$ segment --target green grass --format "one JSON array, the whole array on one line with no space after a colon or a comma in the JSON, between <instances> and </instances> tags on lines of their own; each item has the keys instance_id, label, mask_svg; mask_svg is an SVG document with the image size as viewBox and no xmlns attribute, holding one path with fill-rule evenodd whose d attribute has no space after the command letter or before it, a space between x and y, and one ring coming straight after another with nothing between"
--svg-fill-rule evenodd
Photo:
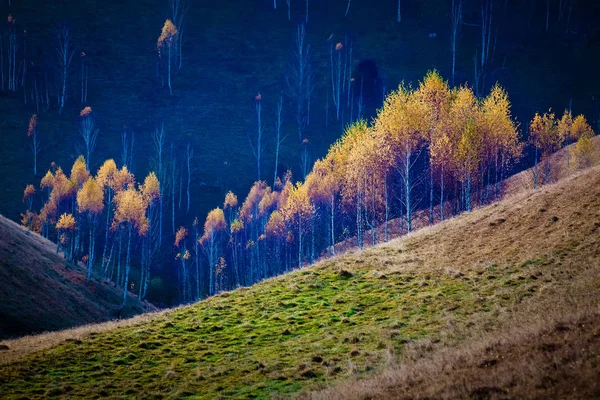
<instances>
[{"instance_id":1,"label":"green grass","mask_svg":"<svg viewBox=\"0 0 600 400\"><path fill-rule=\"evenodd\" d=\"M251 288L223 294L190 307L177 310L136 327L91 335L82 341L71 341L0 369L0 391L7 398L66 396L77 397L121 396L143 398L263 398L296 393L306 387L313 387L355 374L362 374L381 367L392 352L400 352L406 343L426 337L434 340L451 321L464 322L474 313L488 312L513 305L536 293L535 279L526 270L545 261L536 259L527 265L511 266L494 266L459 276L438 272L380 274L370 271L369 257L384 254L388 249L370 249L364 253L366 262L359 265L353 257L346 257L258 284Z\"/></svg>"}]
</instances>

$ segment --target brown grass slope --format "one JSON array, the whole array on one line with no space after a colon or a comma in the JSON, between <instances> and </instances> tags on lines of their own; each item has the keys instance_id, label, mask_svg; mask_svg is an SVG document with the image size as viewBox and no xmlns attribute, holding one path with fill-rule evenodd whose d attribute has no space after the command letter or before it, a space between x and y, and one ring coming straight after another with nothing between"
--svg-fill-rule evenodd
<instances>
[{"instance_id":1,"label":"brown grass slope","mask_svg":"<svg viewBox=\"0 0 600 400\"><path fill-rule=\"evenodd\" d=\"M493 279L512 271L515 276L505 283L506 291L497 300L515 298L510 286L522 279L535 279L530 297L512 302L489 313L475 314L461 321L449 312L447 330L437 337L412 342L382 370L374 375L346 381L328 389L303 395L309 399L494 398L600 398L600 167L596 166L551 185L517 194L503 201L383 245L372 248L354 256L382 275L415 271L434 275L448 273L460 279ZM483 300L489 294L476 292L477 299ZM494 271L494 275L483 278L488 271ZM462 303L450 308L459 311ZM391 252L394 247L403 252Z\"/></svg>"},{"instance_id":2,"label":"brown grass slope","mask_svg":"<svg viewBox=\"0 0 600 400\"><path fill-rule=\"evenodd\" d=\"M86 280L86 271L82 266L67 263L61 254L57 254L55 245L49 241L0 216L0 338L36 333L67 328L87 323L104 321L116 317L122 298L122 292L95 278L87 285ZM131 315L150 310L151 306L139 303L131 296L129 305L122 315Z\"/></svg>"}]
</instances>

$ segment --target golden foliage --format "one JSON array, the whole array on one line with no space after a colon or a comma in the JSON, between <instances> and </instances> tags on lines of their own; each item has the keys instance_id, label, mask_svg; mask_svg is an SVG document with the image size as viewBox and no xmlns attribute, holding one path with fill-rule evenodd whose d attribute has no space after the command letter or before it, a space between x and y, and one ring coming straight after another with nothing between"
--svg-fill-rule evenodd
<instances>
[{"instance_id":1,"label":"golden foliage","mask_svg":"<svg viewBox=\"0 0 600 400\"><path fill-rule=\"evenodd\" d=\"M92 108L89 106L85 106L80 112L80 117L85 117L89 116L92 112Z\"/></svg>"},{"instance_id":2,"label":"golden foliage","mask_svg":"<svg viewBox=\"0 0 600 400\"><path fill-rule=\"evenodd\" d=\"M87 168L84 156L80 155L76 160L73 165L71 171L70 179L73 184L77 187L79 187L90 178L90 174Z\"/></svg>"},{"instance_id":3,"label":"golden foliage","mask_svg":"<svg viewBox=\"0 0 600 400\"><path fill-rule=\"evenodd\" d=\"M125 190L117 192L114 199L115 206L116 206L113 225L124 223L134 227L140 235L145 235L149 227L149 222L146 216L146 204L141 193L133 187L130 187Z\"/></svg>"},{"instance_id":4,"label":"golden foliage","mask_svg":"<svg viewBox=\"0 0 600 400\"><path fill-rule=\"evenodd\" d=\"M41 221L48 224L53 223L53 220L54 221L58 211L57 207L57 203L51 198L44 206L42 209L40 213L40 217Z\"/></svg>"},{"instance_id":5,"label":"golden foliage","mask_svg":"<svg viewBox=\"0 0 600 400\"><path fill-rule=\"evenodd\" d=\"M30 137L34 135L35 131L37 128L37 115L35 114L34 113L31 117L29 122L27 136Z\"/></svg>"},{"instance_id":6,"label":"golden foliage","mask_svg":"<svg viewBox=\"0 0 600 400\"><path fill-rule=\"evenodd\" d=\"M93 178L89 178L83 185L81 189L77 192L77 196L76 198L79 212L82 213L87 212L91 214L97 215L101 213L104 207L104 192L102 188Z\"/></svg>"},{"instance_id":7,"label":"golden foliage","mask_svg":"<svg viewBox=\"0 0 600 400\"><path fill-rule=\"evenodd\" d=\"M258 214L258 206L267 188L267 184L263 181L258 181L253 184L248 195L242 205L240 209L239 214L242 219L247 222L249 221Z\"/></svg>"},{"instance_id":8,"label":"golden foliage","mask_svg":"<svg viewBox=\"0 0 600 400\"><path fill-rule=\"evenodd\" d=\"M200 240L201 243L205 243L213 238L215 233L222 231L226 229L226 224L224 214L222 208L215 208L208 213L204 226L204 233Z\"/></svg>"},{"instance_id":9,"label":"golden foliage","mask_svg":"<svg viewBox=\"0 0 600 400\"><path fill-rule=\"evenodd\" d=\"M565 110L562 117L560 121L558 121L557 128L562 142L569 143L573 140L572 133L573 120L571 112L567 110Z\"/></svg>"},{"instance_id":10,"label":"golden foliage","mask_svg":"<svg viewBox=\"0 0 600 400\"><path fill-rule=\"evenodd\" d=\"M102 165L99 169L96 175L96 181L102 188L108 187L113 188L115 175L117 172L117 167L115 161L112 159L107 159Z\"/></svg>"},{"instance_id":11,"label":"golden foliage","mask_svg":"<svg viewBox=\"0 0 600 400\"><path fill-rule=\"evenodd\" d=\"M590 125L587 123L586 118L582 115L578 115L574 120L572 126L571 136L573 140L578 140L583 137L591 138L594 136L594 132Z\"/></svg>"},{"instance_id":12,"label":"golden foliage","mask_svg":"<svg viewBox=\"0 0 600 400\"><path fill-rule=\"evenodd\" d=\"M244 229L244 225L243 221L239 220L240 219L236 219L231 223L231 227L230 227L232 235L233 234L235 234L243 230Z\"/></svg>"},{"instance_id":13,"label":"golden foliage","mask_svg":"<svg viewBox=\"0 0 600 400\"><path fill-rule=\"evenodd\" d=\"M284 238L286 235L286 227L285 220L282 214L277 211L273 211L270 216L268 222L266 226L266 233L268 237L277 237Z\"/></svg>"},{"instance_id":14,"label":"golden foliage","mask_svg":"<svg viewBox=\"0 0 600 400\"><path fill-rule=\"evenodd\" d=\"M594 145L591 140L591 137L587 135L582 135L578 140L572 150L573 155L577 161L578 168L583 168L587 167L591 165L591 157L594 151Z\"/></svg>"},{"instance_id":15,"label":"golden foliage","mask_svg":"<svg viewBox=\"0 0 600 400\"><path fill-rule=\"evenodd\" d=\"M422 101L428 104L431 109L433 119L437 120L443 116L443 114L447 113L449 108L451 96L449 85L436 70L427 73L423 81L419 84L418 95Z\"/></svg>"},{"instance_id":16,"label":"golden foliage","mask_svg":"<svg viewBox=\"0 0 600 400\"><path fill-rule=\"evenodd\" d=\"M166 46L167 47L171 47L173 44L177 35L178 35L178 31L176 27L170 19L167 19L164 24L162 28L161 33L157 41L157 47L160 57L161 53L161 49Z\"/></svg>"},{"instance_id":17,"label":"golden foliage","mask_svg":"<svg viewBox=\"0 0 600 400\"><path fill-rule=\"evenodd\" d=\"M39 234L41 233L42 223L41 217L37 214L28 210L23 214L21 214L22 219L21 220L21 225L30 229L30 230Z\"/></svg>"},{"instance_id":18,"label":"golden foliage","mask_svg":"<svg viewBox=\"0 0 600 400\"><path fill-rule=\"evenodd\" d=\"M68 179L60 167L58 167L54 175L54 184L53 189L51 193L51 198L54 197L57 204L64 199L70 197L74 195L76 191L76 187L72 181Z\"/></svg>"},{"instance_id":19,"label":"golden foliage","mask_svg":"<svg viewBox=\"0 0 600 400\"><path fill-rule=\"evenodd\" d=\"M314 210L313 206L311 205L306 186L302 185L301 183L297 183L291 191L281 211L282 215L284 216L285 220L296 226L300 229L306 221L308 221Z\"/></svg>"},{"instance_id":20,"label":"golden foliage","mask_svg":"<svg viewBox=\"0 0 600 400\"><path fill-rule=\"evenodd\" d=\"M76 223L75 219L72 214L68 213L63 213L56 224L56 229L60 231L72 231L76 230Z\"/></svg>"},{"instance_id":21,"label":"golden foliage","mask_svg":"<svg viewBox=\"0 0 600 400\"><path fill-rule=\"evenodd\" d=\"M133 174L128 171L127 166L123 166L120 170L115 171L113 177L112 186L110 186L113 191L118 192L131 188L135 185L135 178ZM111 183L109 180L109 186Z\"/></svg>"},{"instance_id":22,"label":"golden foliage","mask_svg":"<svg viewBox=\"0 0 600 400\"><path fill-rule=\"evenodd\" d=\"M555 151L561 142L561 138L557 126L554 113L550 111L540 116L537 112L530 123L529 132L530 138L533 142L533 144L540 148L544 157Z\"/></svg>"},{"instance_id":23,"label":"golden foliage","mask_svg":"<svg viewBox=\"0 0 600 400\"><path fill-rule=\"evenodd\" d=\"M238 199L236 195L231 191L230 191L225 195L224 207L222 208L226 209L233 208L237 207L238 203Z\"/></svg>"},{"instance_id":24,"label":"golden foliage","mask_svg":"<svg viewBox=\"0 0 600 400\"><path fill-rule=\"evenodd\" d=\"M151 172L145 179L143 184L140 186L140 190L145 201L149 204L156 200L160 197L160 183L154 172Z\"/></svg>"},{"instance_id":25,"label":"golden foliage","mask_svg":"<svg viewBox=\"0 0 600 400\"><path fill-rule=\"evenodd\" d=\"M258 208L258 217L262 217L270 213L277 205L279 196L279 192L274 191L269 187L267 187L262 198L259 203Z\"/></svg>"},{"instance_id":26,"label":"golden foliage","mask_svg":"<svg viewBox=\"0 0 600 400\"><path fill-rule=\"evenodd\" d=\"M429 133L431 110L428 104L424 102L419 94L408 87L401 84L397 90L389 94L384 103L383 107L378 113L375 123L375 130L378 135L391 145L394 150L403 154L411 154L419 148Z\"/></svg>"},{"instance_id":27,"label":"golden foliage","mask_svg":"<svg viewBox=\"0 0 600 400\"><path fill-rule=\"evenodd\" d=\"M338 42L335 46L335 50L338 51L342 50L344 46L343 45L341 42Z\"/></svg>"},{"instance_id":28,"label":"golden foliage","mask_svg":"<svg viewBox=\"0 0 600 400\"><path fill-rule=\"evenodd\" d=\"M520 158L522 151L522 146L519 141L519 134L516 125L512 119L511 112L511 105L506 91L496 84L492 89L487 97L483 101L481 107L481 122L485 144L484 145L488 150L489 156L493 157L500 154L504 163L510 160Z\"/></svg>"},{"instance_id":29,"label":"golden foliage","mask_svg":"<svg viewBox=\"0 0 600 400\"><path fill-rule=\"evenodd\" d=\"M174 245L175 247L179 247L182 242L186 239L188 235L188 230L184 227L182 225L176 233L176 235Z\"/></svg>"},{"instance_id":30,"label":"golden foliage","mask_svg":"<svg viewBox=\"0 0 600 400\"><path fill-rule=\"evenodd\" d=\"M22 200L24 204L27 200L29 200L34 196L36 191L34 186L32 184L28 184L24 190Z\"/></svg>"},{"instance_id":31,"label":"golden foliage","mask_svg":"<svg viewBox=\"0 0 600 400\"><path fill-rule=\"evenodd\" d=\"M41 181L40 186L41 190L46 188L50 189L53 188L54 184L55 184L55 180L54 176L50 170L49 170L44 176Z\"/></svg>"}]
</instances>

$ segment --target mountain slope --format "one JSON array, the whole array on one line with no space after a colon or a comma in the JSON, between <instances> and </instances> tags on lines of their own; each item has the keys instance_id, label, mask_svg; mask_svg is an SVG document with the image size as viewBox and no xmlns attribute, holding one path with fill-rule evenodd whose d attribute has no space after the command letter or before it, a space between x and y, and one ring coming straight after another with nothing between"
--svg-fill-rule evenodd
<instances>
[{"instance_id":1,"label":"mountain slope","mask_svg":"<svg viewBox=\"0 0 600 400\"><path fill-rule=\"evenodd\" d=\"M8 398L60 395L74 397L97 395L138 397L251 398L296 394L304 390L337 383L381 369L415 348L432 349L438 346L463 345L471 349L472 339L512 327L517 314L539 322L542 306L552 301L577 316L579 297L595 305L600 299L600 167L595 167L562 181L512 198L365 251L346 255L247 288L223 294L191 306L160 315L148 322L82 337L0 367L0 391ZM581 397L594 397L594 385L588 380L597 375L598 363L578 363L583 372L546 380L546 394L566 383L577 388ZM470 389L471 397L488 393L484 385ZM574 367L572 362L554 364L558 371ZM572 302L560 301L566 293L579 293ZM491 396L512 397L501 388ZM479 375L490 373L483 367ZM524 382L535 387L538 382ZM568 342L569 335L560 338ZM593 329L589 340L594 341Z\"/></svg>"},{"instance_id":2,"label":"mountain slope","mask_svg":"<svg viewBox=\"0 0 600 400\"><path fill-rule=\"evenodd\" d=\"M68 328L73 326L116 318L122 299L122 293L108 284L95 279L86 285L86 272L81 266L69 264L56 251L56 245L36 234L28 231L0 215L0 338ZM129 306L123 314L131 315L150 310L150 306L141 304L132 297Z\"/></svg>"}]
</instances>

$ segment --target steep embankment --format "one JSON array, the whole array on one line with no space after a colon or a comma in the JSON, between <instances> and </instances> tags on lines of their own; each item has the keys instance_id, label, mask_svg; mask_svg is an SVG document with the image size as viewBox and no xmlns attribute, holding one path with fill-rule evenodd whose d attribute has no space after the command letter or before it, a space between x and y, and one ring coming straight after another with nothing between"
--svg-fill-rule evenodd
<instances>
[{"instance_id":1,"label":"steep embankment","mask_svg":"<svg viewBox=\"0 0 600 400\"><path fill-rule=\"evenodd\" d=\"M7 398L61 396L122 396L146 398L178 397L217 398L254 398L293 394L324 385L339 385L332 391L314 397L349 396L364 387L385 398L402 396L413 381L390 381L396 360L414 366L413 376L422 389L435 382L430 391L410 392L409 397L455 393L455 397L574 397L597 397L598 355L600 349L598 307L600 294L600 167L595 167L558 183L528 192L361 253L352 253L241 290L225 293L192 306L159 315L149 321L111 331L81 335L55 347L29 355L0 368L0 390ZM512 356L516 366L544 365L521 375L499 373ZM418 363L419 357L435 358L436 364ZM6 343L15 350L20 345L18 341ZM375 379L355 382L354 376ZM545 339L538 347L536 337Z\"/></svg>"},{"instance_id":2,"label":"steep embankment","mask_svg":"<svg viewBox=\"0 0 600 400\"><path fill-rule=\"evenodd\" d=\"M61 254L57 254L55 245L38 235L30 232L0 215L0 338L68 328L73 326L108 320L116 317L122 301L122 293L105 282L94 279L87 285L86 281L86 271L80 266L67 263ZM131 296L129 306L121 315L132 315L153 309L150 305L140 303Z\"/></svg>"}]
</instances>

